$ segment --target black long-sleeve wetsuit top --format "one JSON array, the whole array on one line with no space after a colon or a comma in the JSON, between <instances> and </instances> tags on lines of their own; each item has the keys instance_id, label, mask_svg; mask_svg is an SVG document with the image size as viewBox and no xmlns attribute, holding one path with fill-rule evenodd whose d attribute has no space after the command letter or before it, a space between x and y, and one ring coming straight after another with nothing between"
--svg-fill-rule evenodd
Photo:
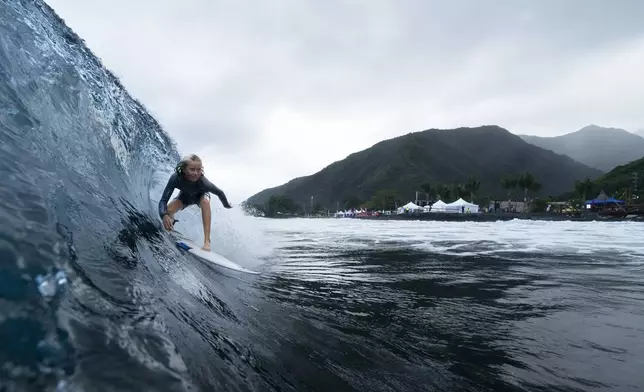
<instances>
[{"instance_id":1,"label":"black long-sleeve wetsuit top","mask_svg":"<svg viewBox=\"0 0 644 392\"><path fill-rule=\"evenodd\" d=\"M167 204L175 188L180 190L179 199L198 200L198 196L207 192L215 194L220 200L225 207L229 208L230 205L223 191L209 181L203 174L197 181L193 182L186 180L183 176L179 176L177 173L173 173L168 181L158 205L159 214L162 218L167 212Z\"/></svg>"}]
</instances>

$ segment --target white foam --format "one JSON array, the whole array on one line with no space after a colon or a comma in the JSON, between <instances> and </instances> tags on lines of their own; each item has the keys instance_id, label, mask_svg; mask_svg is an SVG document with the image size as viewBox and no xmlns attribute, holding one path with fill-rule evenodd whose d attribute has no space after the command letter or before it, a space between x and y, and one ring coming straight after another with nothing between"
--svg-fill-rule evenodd
<instances>
[{"instance_id":1,"label":"white foam","mask_svg":"<svg viewBox=\"0 0 644 392\"><path fill-rule=\"evenodd\" d=\"M270 238L278 244L290 243L295 239L309 241L333 243L337 246L353 248L405 246L434 252L463 255L470 254L489 254L513 252L532 253L572 253L616 252L633 257L644 258L644 224L633 222L559 222L516 220L504 222L446 222L424 221L373 221L354 219L292 219L280 220L256 219Z\"/></svg>"}]
</instances>

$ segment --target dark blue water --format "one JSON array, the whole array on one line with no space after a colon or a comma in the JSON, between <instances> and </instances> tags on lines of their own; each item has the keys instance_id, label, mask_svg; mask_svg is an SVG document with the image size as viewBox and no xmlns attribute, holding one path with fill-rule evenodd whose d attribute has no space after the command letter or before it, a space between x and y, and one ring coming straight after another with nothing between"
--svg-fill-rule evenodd
<instances>
[{"instance_id":1,"label":"dark blue water","mask_svg":"<svg viewBox=\"0 0 644 392\"><path fill-rule=\"evenodd\" d=\"M220 269L182 254L162 230L155 211L154 190L180 156L172 140L79 39L43 2L1 0L0 5L0 359L0 391L217 391L535 391L636 390L643 386L644 331L642 251L623 227L620 247L581 253L576 248L593 245L592 228L542 227L538 239L557 244L558 238L546 239L556 231L573 237L559 248L525 252L527 234L501 243L496 232L517 233L518 228L488 226L466 229L484 238L444 238L453 225L428 232L428 226L405 227L417 236L412 242L399 226L338 226L331 222L281 221L272 226L261 220L243 221L264 231L274 250L256 277Z\"/></svg>"}]
</instances>

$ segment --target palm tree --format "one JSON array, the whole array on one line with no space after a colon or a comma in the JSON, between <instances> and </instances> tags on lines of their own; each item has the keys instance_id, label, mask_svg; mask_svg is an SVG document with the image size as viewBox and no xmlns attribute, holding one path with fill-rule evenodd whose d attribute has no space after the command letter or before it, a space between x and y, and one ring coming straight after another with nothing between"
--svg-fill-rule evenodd
<instances>
[{"instance_id":1,"label":"palm tree","mask_svg":"<svg viewBox=\"0 0 644 392\"><path fill-rule=\"evenodd\" d=\"M517 185L522 188L524 189L524 202L528 201L527 200L527 194L529 189L533 187L536 181L534 177L531 173L527 172L524 172L517 177Z\"/></svg>"},{"instance_id":2,"label":"palm tree","mask_svg":"<svg viewBox=\"0 0 644 392\"><path fill-rule=\"evenodd\" d=\"M454 198L461 198L465 193L464 186L461 184L453 184L450 186Z\"/></svg>"},{"instance_id":3,"label":"palm tree","mask_svg":"<svg viewBox=\"0 0 644 392\"><path fill-rule=\"evenodd\" d=\"M540 183L535 181L530 187L529 190L530 192L537 193L540 189L541 191L542 186Z\"/></svg>"},{"instance_id":4,"label":"palm tree","mask_svg":"<svg viewBox=\"0 0 644 392\"><path fill-rule=\"evenodd\" d=\"M507 190L508 194L508 202L511 202L511 193L513 189L517 186L517 178L511 175L507 174L501 178L502 187Z\"/></svg>"},{"instance_id":5,"label":"palm tree","mask_svg":"<svg viewBox=\"0 0 644 392\"><path fill-rule=\"evenodd\" d=\"M538 193L538 192L542 187L542 185L538 182L534 181L536 182L531 183L533 184L529 187L528 191L534 194ZM534 200L534 197L531 197L529 202L530 206L529 210L531 210L532 204Z\"/></svg>"},{"instance_id":6,"label":"palm tree","mask_svg":"<svg viewBox=\"0 0 644 392\"><path fill-rule=\"evenodd\" d=\"M450 187L442 184L437 186L437 193L438 199L447 200L450 198Z\"/></svg>"},{"instance_id":7,"label":"palm tree","mask_svg":"<svg viewBox=\"0 0 644 392\"><path fill-rule=\"evenodd\" d=\"M470 198L470 202L472 202L473 204L475 194L478 190L480 187L480 181L476 180L475 178L470 176L467 181L466 185L465 186L466 190L469 194Z\"/></svg>"},{"instance_id":8,"label":"palm tree","mask_svg":"<svg viewBox=\"0 0 644 392\"><path fill-rule=\"evenodd\" d=\"M576 181L575 184L575 190L578 195L582 198L582 204L585 203L587 194L592 190L593 185L592 181L588 178L584 179L586 180L580 181Z\"/></svg>"},{"instance_id":9,"label":"palm tree","mask_svg":"<svg viewBox=\"0 0 644 392\"><path fill-rule=\"evenodd\" d=\"M421 190L426 193L431 200L433 200L437 190L435 185L432 184L428 182L427 182L420 185Z\"/></svg>"}]
</instances>

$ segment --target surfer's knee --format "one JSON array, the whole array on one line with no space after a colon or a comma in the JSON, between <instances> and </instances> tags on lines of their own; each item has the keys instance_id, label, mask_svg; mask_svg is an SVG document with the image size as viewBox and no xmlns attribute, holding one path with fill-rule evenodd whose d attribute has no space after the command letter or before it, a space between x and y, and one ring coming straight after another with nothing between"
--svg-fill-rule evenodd
<instances>
[{"instance_id":1,"label":"surfer's knee","mask_svg":"<svg viewBox=\"0 0 644 392\"><path fill-rule=\"evenodd\" d=\"M209 198L205 195L202 195L200 199L199 204L201 208L209 208L210 206L210 202Z\"/></svg>"}]
</instances>

